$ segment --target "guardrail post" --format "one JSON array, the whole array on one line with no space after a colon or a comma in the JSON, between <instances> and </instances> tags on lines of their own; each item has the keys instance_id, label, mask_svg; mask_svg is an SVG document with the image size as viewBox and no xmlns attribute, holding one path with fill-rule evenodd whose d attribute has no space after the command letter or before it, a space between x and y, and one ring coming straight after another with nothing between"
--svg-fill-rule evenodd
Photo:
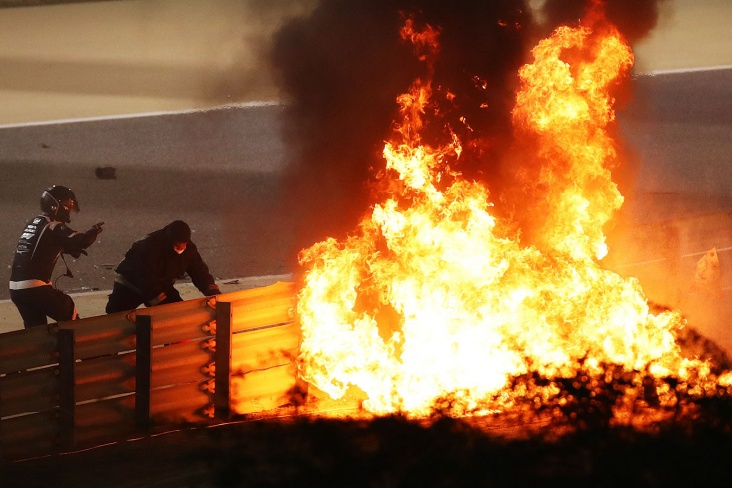
<instances>
[{"instance_id":1,"label":"guardrail post","mask_svg":"<svg viewBox=\"0 0 732 488\"><path fill-rule=\"evenodd\" d=\"M232 350L232 306L231 302L217 301L216 308L216 337L215 362L215 380L214 403L215 417L223 419L229 418L230 414L230 382Z\"/></svg>"},{"instance_id":2,"label":"guardrail post","mask_svg":"<svg viewBox=\"0 0 732 488\"><path fill-rule=\"evenodd\" d=\"M151 422L151 392L152 360L152 317L147 315L142 315L138 314L136 317L136 358L135 409L135 423L137 428L143 430L149 429Z\"/></svg>"},{"instance_id":3,"label":"guardrail post","mask_svg":"<svg viewBox=\"0 0 732 488\"><path fill-rule=\"evenodd\" d=\"M60 435L61 447L64 449L73 449L75 445L75 365L74 342L74 330L71 328L59 328L58 333L59 375L59 399L60 421Z\"/></svg>"}]
</instances>

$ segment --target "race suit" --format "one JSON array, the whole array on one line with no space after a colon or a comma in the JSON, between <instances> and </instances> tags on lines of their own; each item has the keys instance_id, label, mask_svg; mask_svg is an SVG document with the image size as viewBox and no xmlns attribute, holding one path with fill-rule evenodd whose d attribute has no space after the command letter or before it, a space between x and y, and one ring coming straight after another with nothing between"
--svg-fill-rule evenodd
<instances>
[{"instance_id":1,"label":"race suit","mask_svg":"<svg viewBox=\"0 0 732 488\"><path fill-rule=\"evenodd\" d=\"M9 286L11 299L18 309L23 320L25 328L47 324L47 316L58 322L79 318L72 298L61 291L54 288L52 284L52 274L58 259L62 253L77 257L96 240L99 229L93 228L84 233L77 232L62 222L53 220L48 215L40 215L28 222L18 242L12 266Z\"/></svg>"}]
</instances>

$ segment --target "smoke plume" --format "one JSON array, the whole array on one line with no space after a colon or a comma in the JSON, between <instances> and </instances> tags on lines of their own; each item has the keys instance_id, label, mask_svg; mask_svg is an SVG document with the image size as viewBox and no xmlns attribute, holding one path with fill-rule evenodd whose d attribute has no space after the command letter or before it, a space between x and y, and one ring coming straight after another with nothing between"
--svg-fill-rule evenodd
<instances>
[{"instance_id":1,"label":"smoke plume","mask_svg":"<svg viewBox=\"0 0 732 488\"><path fill-rule=\"evenodd\" d=\"M436 101L455 95L449 106L436 106L437 121L427 131L428 143L442 145L449 129L459 137L464 148L458 169L467 178L483 181L495 197L512 184L512 167L505 156L512 144L511 117L519 67L526 62L535 42L560 24L576 24L594 0L546 0L542 6L541 25L527 0L505 0L490 2L482 0L321 0L308 17L292 20L275 35L272 60L280 87L288 98L285 131L291 159L285 178L285 207L291 218L289 224L296 234L295 252L329 236L340 239L352 229L369 206L369 183L383 164L381 153L397 111L396 96L406 91L413 80L424 75L424 66L415 58L411 46L398 36L405 17L412 18L417 26L427 24L440 30L440 50L432 79ZM607 15L631 41L641 38L654 26L658 16L656 0L621 0L608 2Z\"/></svg>"}]
</instances>

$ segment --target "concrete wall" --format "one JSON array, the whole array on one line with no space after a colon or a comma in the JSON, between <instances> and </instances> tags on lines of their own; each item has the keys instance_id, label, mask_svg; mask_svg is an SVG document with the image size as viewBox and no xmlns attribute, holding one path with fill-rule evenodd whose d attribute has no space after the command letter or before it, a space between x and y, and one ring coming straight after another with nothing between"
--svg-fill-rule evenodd
<instances>
[{"instance_id":1,"label":"concrete wall","mask_svg":"<svg viewBox=\"0 0 732 488\"><path fill-rule=\"evenodd\" d=\"M91 2L23 8L0 9L0 124L5 124L212 107L229 103L278 99L278 95L265 59L271 36L287 18L307 11L314 2L307 0L294 2L285 0L139 0L135 1Z\"/></svg>"}]
</instances>

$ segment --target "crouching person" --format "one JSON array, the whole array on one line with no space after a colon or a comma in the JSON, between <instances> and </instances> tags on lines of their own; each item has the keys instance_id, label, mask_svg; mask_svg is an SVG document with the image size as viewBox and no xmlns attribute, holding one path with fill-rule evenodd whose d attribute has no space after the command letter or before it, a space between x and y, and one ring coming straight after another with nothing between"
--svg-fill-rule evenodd
<instances>
[{"instance_id":1,"label":"crouching person","mask_svg":"<svg viewBox=\"0 0 732 488\"><path fill-rule=\"evenodd\" d=\"M182 301L180 294L174 286L175 282L187 273L199 291L207 297L219 294L220 290L192 240L190 228L184 221L176 220L163 228L150 233L133 244L115 270L115 282L106 307L106 313L132 310L143 304L148 307L156 305Z\"/></svg>"}]
</instances>

